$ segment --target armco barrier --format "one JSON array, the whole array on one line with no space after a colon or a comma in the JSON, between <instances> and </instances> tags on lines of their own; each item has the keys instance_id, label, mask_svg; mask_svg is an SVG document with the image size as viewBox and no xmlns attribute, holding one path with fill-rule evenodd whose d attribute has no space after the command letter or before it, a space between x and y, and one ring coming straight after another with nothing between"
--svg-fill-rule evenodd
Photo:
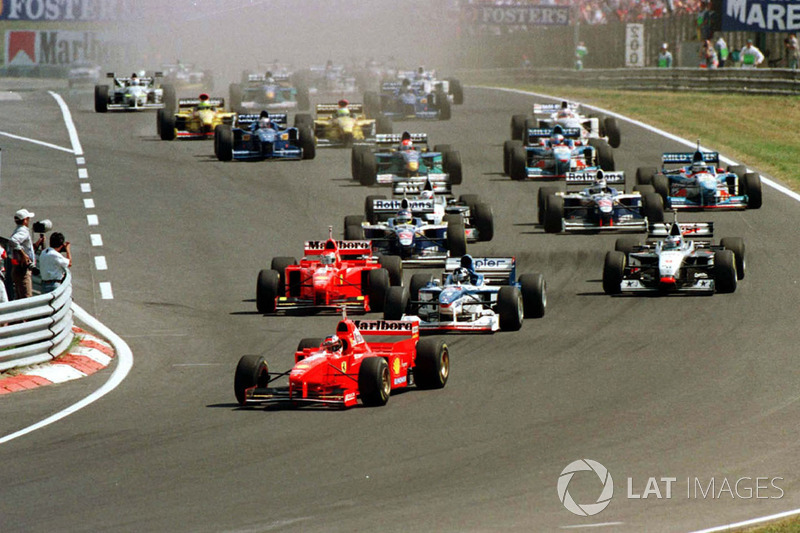
<instances>
[{"instance_id":1,"label":"armco barrier","mask_svg":"<svg viewBox=\"0 0 800 533\"><path fill-rule=\"evenodd\" d=\"M464 83L500 85L518 84L576 86L593 88L656 91L693 91L730 92L777 95L789 95L800 94L800 71L788 69L750 69L734 68L712 69L686 68L633 68L573 70L569 69L546 69L500 68L492 69L459 70L453 73Z\"/></svg>"},{"instance_id":2,"label":"armco barrier","mask_svg":"<svg viewBox=\"0 0 800 533\"><path fill-rule=\"evenodd\" d=\"M62 353L69 346L73 339L72 328L73 324L71 274L68 273L64 282L53 292L0 304L0 371L16 367L40 363L50 360Z\"/></svg>"}]
</instances>

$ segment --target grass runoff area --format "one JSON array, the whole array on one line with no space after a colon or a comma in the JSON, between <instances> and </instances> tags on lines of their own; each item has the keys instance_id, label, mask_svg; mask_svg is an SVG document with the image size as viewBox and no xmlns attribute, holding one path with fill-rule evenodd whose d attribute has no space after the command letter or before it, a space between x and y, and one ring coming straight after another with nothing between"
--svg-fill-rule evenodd
<instances>
[{"instance_id":1,"label":"grass runoff area","mask_svg":"<svg viewBox=\"0 0 800 533\"><path fill-rule=\"evenodd\" d=\"M769 525L737 530L742 533L796 533L800 532L800 517L792 517Z\"/></svg>"},{"instance_id":2,"label":"grass runoff area","mask_svg":"<svg viewBox=\"0 0 800 533\"><path fill-rule=\"evenodd\" d=\"M603 90L562 87L519 86L520 89L567 98L573 101L598 106L644 122L691 141L700 140L702 145L740 162L761 173L772 176L796 191L800 191L800 137L797 130L800 123L800 96L770 96L743 94L724 94L693 92L665 92L651 93L635 91ZM643 162L642 166L658 165L656 161Z\"/></svg>"}]
</instances>

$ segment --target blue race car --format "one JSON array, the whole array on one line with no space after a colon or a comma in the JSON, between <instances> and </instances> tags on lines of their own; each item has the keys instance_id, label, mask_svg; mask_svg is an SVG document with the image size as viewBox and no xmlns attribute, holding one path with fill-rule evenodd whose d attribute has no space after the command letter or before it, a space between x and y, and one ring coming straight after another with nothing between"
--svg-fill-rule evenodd
<instances>
[{"instance_id":1,"label":"blue race car","mask_svg":"<svg viewBox=\"0 0 800 533\"><path fill-rule=\"evenodd\" d=\"M493 332L499 330L518 330L522 325L523 318L540 318L544 316L546 305L546 286L543 276L539 273L516 275L516 262L514 257L490 258L476 258L466 255L460 258L451 258L447 260L441 282L433 279L430 274L416 274L412 276L409 292L403 287L393 287L388 290L384 308L384 319L419 320L420 330L480 332Z\"/></svg>"},{"instance_id":2,"label":"blue race car","mask_svg":"<svg viewBox=\"0 0 800 533\"><path fill-rule=\"evenodd\" d=\"M605 140L597 138L589 138L586 145L581 139L581 128L565 128L558 125L553 128L533 128L527 130L523 141L509 140L504 143L504 172L517 181L529 178L563 179L570 173L594 172L598 170L615 171L614 157L611 147Z\"/></svg>"},{"instance_id":3,"label":"blue race car","mask_svg":"<svg viewBox=\"0 0 800 533\"><path fill-rule=\"evenodd\" d=\"M380 94L368 91L364 96L365 110L368 116L374 118L382 114L396 120L418 119L441 120L449 120L451 116L451 104L446 93L441 86L427 81L413 82L407 78L400 81L382 82Z\"/></svg>"},{"instance_id":4,"label":"blue race car","mask_svg":"<svg viewBox=\"0 0 800 533\"><path fill-rule=\"evenodd\" d=\"M249 113L263 109L279 111L294 109L304 111L309 109L310 105L309 89L300 83L295 83L290 75L277 75L267 71L267 75L255 74L249 74L245 84L234 83L229 86L229 100L232 110L241 113Z\"/></svg>"},{"instance_id":5,"label":"blue race car","mask_svg":"<svg viewBox=\"0 0 800 533\"><path fill-rule=\"evenodd\" d=\"M746 171L745 166L728 166L726 170L719 168L719 154L715 152L701 152L699 145L694 153L664 153L662 157L662 170L652 167L641 167L637 169L637 184L642 185L652 185L657 193L663 196L665 207L676 209L692 209L696 210L717 209L759 209L762 204L762 194L761 179L758 174ZM682 165L677 168L666 168L675 164Z\"/></svg>"},{"instance_id":6,"label":"blue race car","mask_svg":"<svg viewBox=\"0 0 800 533\"><path fill-rule=\"evenodd\" d=\"M265 110L259 115L238 115L236 128L225 124L215 127L215 154L220 161L243 160L286 159L292 160L311 159L315 158L315 140L313 132L309 126L293 127L286 127L287 114L269 114Z\"/></svg>"},{"instance_id":7,"label":"blue race car","mask_svg":"<svg viewBox=\"0 0 800 533\"><path fill-rule=\"evenodd\" d=\"M372 240L373 250L383 255L399 255L405 264L410 266L421 265L444 264L449 256L460 256L466 254L467 239L463 219L460 215L445 215L441 223L437 224L427 222L418 217L413 217L407 200L403 200L403 206L396 216L373 224L365 221L362 215L348 216L345 220L345 240Z\"/></svg>"}]
</instances>

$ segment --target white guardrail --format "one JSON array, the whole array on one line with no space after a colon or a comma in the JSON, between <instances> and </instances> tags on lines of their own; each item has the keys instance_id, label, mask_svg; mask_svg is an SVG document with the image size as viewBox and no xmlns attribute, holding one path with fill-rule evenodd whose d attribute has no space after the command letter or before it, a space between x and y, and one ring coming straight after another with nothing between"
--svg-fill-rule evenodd
<instances>
[{"instance_id":1,"label":"white guardrail","mask_svg":"<svg viewBox=\"0 0 800 533\"><path fill-rule=\"evenodd\" d=\"M64 281L55 291L23 299L0 303L0 371L12 368L45 362L51 360L65 351L73 340L73 320L71 275L69 271Z\"/></svg>"}]
</instances>

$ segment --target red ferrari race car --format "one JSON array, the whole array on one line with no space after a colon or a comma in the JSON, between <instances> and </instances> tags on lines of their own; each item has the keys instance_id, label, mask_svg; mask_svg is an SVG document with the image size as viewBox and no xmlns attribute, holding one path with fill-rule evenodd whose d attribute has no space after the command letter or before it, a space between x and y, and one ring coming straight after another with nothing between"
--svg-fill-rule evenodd
<instances>
[{"instance_id":1,"label":"red ferrari race car","mask_svg":"<svg viewBox=\"0 0 800 533\"><path fill-rule=\"evenodd\" d=\"M325 241L309 241L305 243L304 257L298 263L294 257L277 257L272 260L271 269L261 270L258 275L256 300L258 312L271 313L284 310L305 310L309 311L338 310L344 307L361 312L382 311L388 286L402 286L402 263L400 257L388 255L378 258L373 256L370 240L335 241L331 236Z\"/></svg>"},{"instance_id":2,"label":"red ferrari race car","mask_svg":"<svg viewBox=\"0 0 800 533\"><path fill-rule=\"evenodd\" d=\"M419 339L419 320L392 321L382 320L369 320L353 321L344 317L338 324L335 335L323 339L303 339L297 348L294 367L287 372L271 373L263 356L247 355L240 359L235 372L234 388L237 401L243 406L268 405L283 403L294 407L311 404L344 408L356 405L359 398L364 406L380 406L386 404L392 390L416 385L420 389L444 388L449 376L449 353L447 345L443 340L434 338ZM270 387L273 381L288 375L288 386ZM370 337L382 337L375 340L364 340ZM391 340L391 337L404 337L400 340Z\"/></svg>"}]
</instances>

